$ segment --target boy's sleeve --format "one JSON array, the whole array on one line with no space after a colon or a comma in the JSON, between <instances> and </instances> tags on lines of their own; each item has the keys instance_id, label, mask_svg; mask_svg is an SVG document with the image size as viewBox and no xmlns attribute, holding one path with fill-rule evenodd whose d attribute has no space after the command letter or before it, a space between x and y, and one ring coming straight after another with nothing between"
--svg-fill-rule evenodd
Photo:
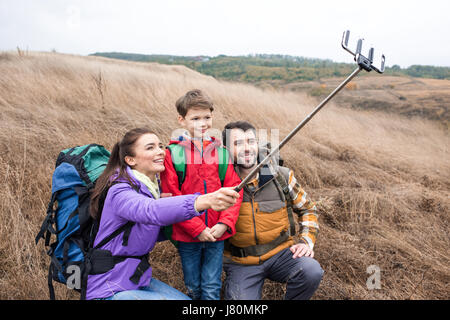
<instances>
[{"instance_id":1,"label":"boy's sleeve","mask_svg":"<svg viewBox=\"0 0 450 320\"><path fill-rule=\"evenodd\" d=\"M172 196L182 195L181 189L180 191L179 186L178 176L172 162L171 154L169 149L166 149L166 155L164 161L165 170L161 172L160 176L161 180L161 188L163 193L172 193ZM198 217L179 223L179 224L184 230L194 238L198 236L206 227L206 226L202 219Z\"/></svg>"},{"instance_id":2,"label":"boy's sleeve","mask_svg":"<svg viewBox=\"0 0 450 320\"><path fill-rule=\"evenodd\" d=\"M231 234L235 234L235 225L238 218L243 195L243 189L241 189L239 193L240 195L235 205L221 212L219 218L218 223L222 223L228 226L229 230L228 230ZM231 160L228 165L227 171L225 177L223 187L234 187L240 184L241 180L237 173L235 172L234 167Z\"/></svg>"},{"instance_id":3,"label":"boy's sleeve","mask_svg":"<svg viewBox=\"0 0 450 320\"><path fill-rule=\"evenodd\" d=\"M291 169L289 176L289 191L291 196L293 200L293 209L295 213L297 213L301 221L301 240L309 245L311 249L313 249L319 230L317 209L315 203L310 200L306 193L301 186L297 181L292 170Z\"/></svg>"}]
</instances>

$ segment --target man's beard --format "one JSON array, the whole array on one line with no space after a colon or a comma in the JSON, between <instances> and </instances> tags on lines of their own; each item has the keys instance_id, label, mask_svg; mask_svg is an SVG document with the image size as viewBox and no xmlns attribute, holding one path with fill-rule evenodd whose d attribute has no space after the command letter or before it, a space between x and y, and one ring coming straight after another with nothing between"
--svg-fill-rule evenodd
<instances>
[{"instance_id":1,"label":"man's beard","mask_svg":"<svg viewBox=\"0 0 450 320\"><path fill-rule=\"evenodd\" d=\"M252 155L254 160L252 162L248 162L248 163L244 160L239 160L244 158L246 154L244 153L242 153L238 154L237 160L237 164L236 164L239 168L248 169L252 168L257 162L257 160L256 153L252 152L250 152L246 155Z\"/></svg>"}]
</instances>

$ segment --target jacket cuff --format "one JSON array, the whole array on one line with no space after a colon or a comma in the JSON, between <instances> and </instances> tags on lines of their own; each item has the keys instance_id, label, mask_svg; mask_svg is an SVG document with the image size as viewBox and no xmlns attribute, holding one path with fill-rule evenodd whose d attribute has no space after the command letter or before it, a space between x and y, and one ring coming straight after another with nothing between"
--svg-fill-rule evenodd
<instances>
[{"instance_id":1,"label":"jacket cuff","mask_svg":"<svg viewBox=\"0 0 450 320\"><path fill-rule=\"evenodd\" d=\"M197 239L203 231L204 230L206 229L206 226L203 230L202 228L202 231L195 236L194 235L194 239Z\"/></svg>"},{"instance_id":2,"label":"jacket cuff","mask_svg":"<svg viewBox=\"0 0 450 320\"><path fill-rule=\"evenodd\" d=\"M310 248L312 251L314 247L314 243L307 238L306 237L302 237L301 239L300 237L300 241L306 244L310 247Z\"/></svg>"},{"instance_id":3,"label":"jacket cuff","mask_svg":"<svg viewBox=\"0 0 450 320\"><path fill-rule=\"evenodd\" d=\"M206 212L208 210L204 210L200 212L199 213L195 207L196 200L201 194L197 192L198 193L194 193L192 199L193 199L192 201L192 205L194 216L199 216Z\"/></svg>"},{"instance_id":4,"label":"jacket cuff","mask_svg":"<svg viewBox=\"0 0 450 320\"><path fill-rule=\"evenodd\" d=\"M218 224L223 224L227 226L227 230L226 231L230 234L232 234L232 228L228 226L229 225L223 222L218 222Z\"/></svg>"}]
</instances>

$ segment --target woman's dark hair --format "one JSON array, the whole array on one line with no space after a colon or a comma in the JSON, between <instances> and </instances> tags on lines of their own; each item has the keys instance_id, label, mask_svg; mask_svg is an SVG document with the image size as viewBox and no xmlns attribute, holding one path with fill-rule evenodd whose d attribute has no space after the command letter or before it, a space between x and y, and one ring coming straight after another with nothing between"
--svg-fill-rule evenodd
<instances>
[{"instance_id":1,"label":"woman's dark hair","mask_svg":"<svg viewBox=\"0 0 450 320\"><path fill-rule=\"evenodd\" d=\"M143 127L145 128L136 128L131 130L126 133L121 141L116 143L113 148L107 165L104 171L97 180L91 195L90 209L90 213L93 218L99 220L101 216L101 210L99 210L100 201L104 201L105 193L112 184L115 181L119 179L128 181L130 185L135 186L133 181L127 172L127 164L125 161L125 156L135 156L135 143L143 134L155 134L150 129ZM115 175L114 179L111 178Z\"/></svg>"},{"instance_id":2,"label":"woman's dark hair","mask_svg":"<svg viewBox=\"0 0 450 320\"><path fill-rule=\"evenodd\" d=\"M228 148L230 147L229 145L230 133L232 129L240 129L244 131L251 130L256 134L256 130L254 126L248 122L246 121L237 121L235 122L231 122L226 125L222 133L222 135L223 145Z\"/></svg>"}]
</instances>

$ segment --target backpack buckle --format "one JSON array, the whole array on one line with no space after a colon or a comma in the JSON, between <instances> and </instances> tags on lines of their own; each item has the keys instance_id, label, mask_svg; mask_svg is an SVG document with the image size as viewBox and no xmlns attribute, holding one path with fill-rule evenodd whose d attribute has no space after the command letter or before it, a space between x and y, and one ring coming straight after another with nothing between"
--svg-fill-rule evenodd
<instances>
[{"instance_id":1,"label":"backpack buckle","mask_svg":"<svg viewBox=\"0 0 450 320\"><path fill-rule=\"evenodd\" d=\"M248 256L247 252L243 249L245 248L238 247L231 245L231 255L234 256L244 258Z\"/></svg>"}]
</instances>

